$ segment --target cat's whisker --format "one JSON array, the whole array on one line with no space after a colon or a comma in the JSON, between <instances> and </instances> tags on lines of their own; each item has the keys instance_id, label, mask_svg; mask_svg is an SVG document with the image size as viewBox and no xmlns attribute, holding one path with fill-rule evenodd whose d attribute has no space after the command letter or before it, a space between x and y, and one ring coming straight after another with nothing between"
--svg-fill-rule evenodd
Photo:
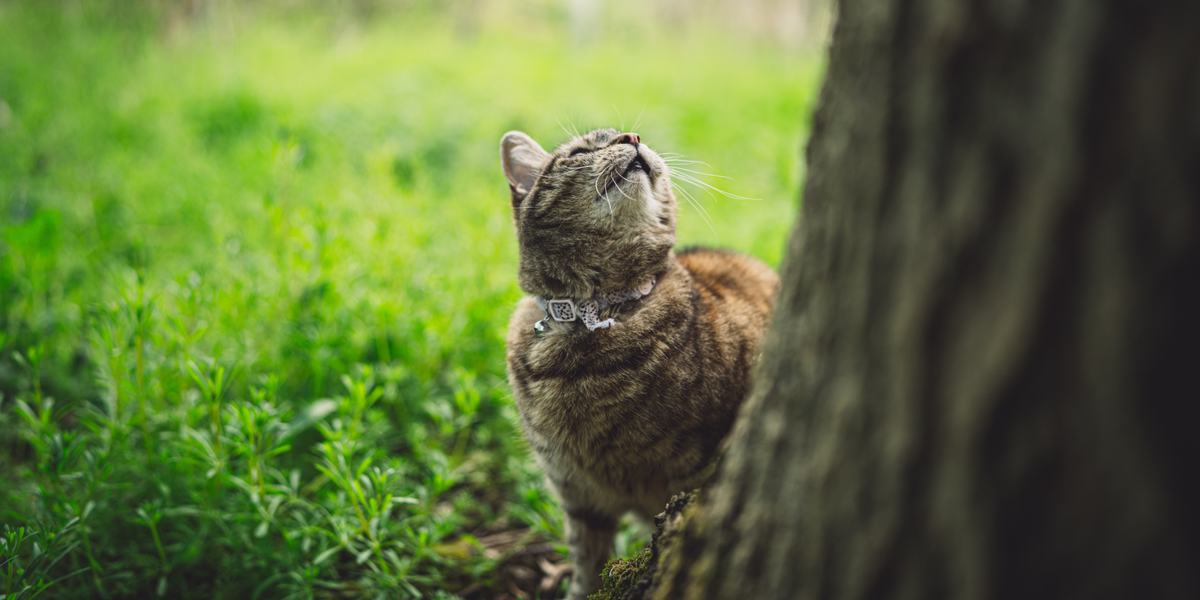
<instances>
[{"instance_id":1,"label":"cat's whisker","mask_svg":"<svg viewBox=\"0 0 1200 600\"><path fill-rule=\"evenodd\" d=\"M689 203L696 208L698 213L712 232L716 233L714 226L707 212L699 201L694 198L686 189L672 182L672 187L682 194Z\"/></svg>"},{"instance_id":2,"label":"cat's whisker","mask_svg":"<svg viewBox=\"0 0 1200 600\"><path fill-rule=\"evenodd\" d=\"M602 175L598 173L593 182L593 186L595 191L598 198L606 197L600 191L599 183Z\"/></svg>"},{"instance_id":3,"label":"cat's whisker","mask_svg":"<svg viewBox=\"0 0 1200 600\"><path fill-rule=\"evenodd\" d=\"M607 188L602 194L599 185L600 180L603 174L598 174L594 180L593 184L598 198L604 199L609 209L610 215L610 225L612 225L615 221L614 213L611 201L608 197Z\"/></svg>"},{"instance_id":4,"label":"cat's whisker","mask_svg":"<svg viewBox=\"0 0 1200 600\"><path fill-rule=\"evenodd\" d=\"M756 201L760 201L760 198L747 197L732 193L707 183L692 175L682 172L674 173L673 179L677 179L696 186L705 188L710 191L721 195L729 199L737 200Z\"/></svg>"},{"instance_id":5,"label":"cat's whisker","mask_svg":"<svg viewBox=\"0 0 1200 600\"><path fill-rule=\"evenodd\" d=\"M634 202L634 198L625 193L618 184L617 190L625 197L631 201L629 202ZM614 173L627 183L634 183L618 171L614 171ZM614 181L615 184L615 178Z\"/></svg>"},{"instance_id":6,"label":"cat's whisker","mask_svg":"<svg viewBox=\"0 0 1200 600\"><path fill-rule=\"evenodd\" d=\"M681 185L673 181L672 180L671 184L674 189L684 195L687 200L694 205L699 206L699 201L685 188Z\"/></svg>"},{"instance_id":7,"label":"cat's whisker","mask_svg":"<svg viewBox=\"0 0 1200 600\"><path fill-rule=\"evenodd\" d=\"M575 137L560 120L556 118L556 122L560 128L566 136L571 137Z\"/></svg>"},{"instance_id":8,"label":"cat's whisker","mask_svg":"<svg viewBox=\"0 0 1200 600\"><path fill-rule=\"evenodd\" d=\"M710 164L704 161L680 158L664 158L663 161L669 165L685 164L688 165L700 165L711 168Z\"/></svg>"},{"instance_id":9,"label":"cat's whisker","mask_svg":"<svg viewBox=\"0 0 1200 600\"><path fill-rule=\"evenodd\" d=\"M660 152L659 156L665 159L682 160L697 162L704 162L689 158L684 155L679 153L669 152Z\"/></svg>"},{"instance_id":10,"label":"cat's whisker","mask_svg":"<svg viewBox=\"0 0 1200 600\"><path fill-rule=\"evenodd\" d=\"M686 188L676 182L672 181L671 186L676 191L696 210L704 222L713 233L717 233L713 226L713 222L709 217L708 210L704 209L704 205Z\"/></svg>"},{"instance_id":11,"label":"cat's whisker","mask_svg":"<svg viewBox=\"0 0 1200 600\"><path fill-rule=\"evenodd\" d=\"M712 177L732 181L735 179L728 176L702 171L692 169L675 165L671 167L672 172L682 172L701 177Z\"/></svg>"},{"instance_id":12,"label":"cat's whisker","mask_svg":"<svg viewBox=\"0 0 1200 600\"><path fill-rule=\"evenodd\" d=\"M619 124L618 126L621 131L626 131L624 126L625 122L623 113L619 109L615 104L610 104L613 111L617 116Z\"/></svg>"},{"instance_id":13,"label":"cat's whisker","mask_svg":"<svg viewBox=\"0 0 1200 600\"><path fill-rule=\"evenodd\" d=\"M715 232L714 222L710 212L706 208L701 200L688 192L684 194L691 199L691 202L695 207L711 231Z\"/></svg>"},{"instance_id":14,"label":"cat's whisker","mask_svg":"<svg viewBox=\"0 0 1200 600\"><path fill-rule=\"evenodd\" d=\"M719 194L729 199L744 200L761 200L757 198L736 195L706 182L701 179L711 177L734 182L734 178L727 176L692 168L695 164L710 168L712 167L707 162L703 161L684 158L679 153L660 153L660 156L667 165L672 176L680 180Z\"/></svg>"},{"instance_id":15,"label":"cat's whisker","mask_svg":"<svg viewBox=\"0 0 1200 600\"><path fill-rule=\"evenodd\" d=\"M568 120L565 125L562 120L556 118L555 120L560 128L568 138L575 138L580 137L580 135L577 128L572 121Z\"/></svg>"}]
</instances>

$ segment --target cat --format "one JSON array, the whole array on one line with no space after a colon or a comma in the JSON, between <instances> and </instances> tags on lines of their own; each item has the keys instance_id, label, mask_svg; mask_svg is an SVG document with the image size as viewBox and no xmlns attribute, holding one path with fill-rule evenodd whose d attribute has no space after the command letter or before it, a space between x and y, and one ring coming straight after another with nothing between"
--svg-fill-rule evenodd
<instances>
[{"instance_id":1,"label":"cat","mask_svg":"<svg viewBox=\"0 0 1200 600\"><path fill-rule=\"evenodd\" d=\"M747 393L778 285L777 274L759 261L730 251L703 249L674 252L677 207L667 164L634 133L600 129L572 138L549 153L524 132L508 132L501 140L502 167L510 189L519 249L519 286L528 294L517 306L507 334L507 369L526 437L564 509L573 571L568 597L580 600L599 585L599 572L608 557L619 518L628 511L646 519L661 511L671 494L698 486L714 470L716 453Z\"/></svg>"}]
</instances>

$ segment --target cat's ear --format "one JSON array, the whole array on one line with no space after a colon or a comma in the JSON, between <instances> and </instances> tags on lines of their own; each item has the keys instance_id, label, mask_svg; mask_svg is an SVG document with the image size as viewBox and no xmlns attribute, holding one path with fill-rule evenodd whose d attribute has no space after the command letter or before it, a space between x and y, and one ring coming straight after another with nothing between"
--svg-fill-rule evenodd
<instances>
[{"instance_id":1,"label":"cat's ear","mask_svg":"<svg viewBox=\"0 0 1200 600\"><path fill-rule=\"evenodd\" d=\"M501 157L503 170L513 195L513 205L517 206L529 192L541 169L549 158L549 154L531 137L521 131L511 131L503 135L501 142Z\"/></svg>"}]
</instances>

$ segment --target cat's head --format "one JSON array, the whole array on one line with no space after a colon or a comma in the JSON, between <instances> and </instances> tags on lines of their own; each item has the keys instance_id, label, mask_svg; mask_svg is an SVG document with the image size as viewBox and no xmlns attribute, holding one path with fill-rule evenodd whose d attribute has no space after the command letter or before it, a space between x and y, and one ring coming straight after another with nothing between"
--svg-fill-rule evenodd
<instances>
[{"instance_id":1,"label":"cat's head","mask_svg":"<svg viewBox=\"0 0 1200 600\"><path fill-rule=\"evenodd\" d=\"M508 132L501 140L502 167L509 184L520 250L520 285L526 292L553 297L589 297L598 292L615 292L634 288L649 275L657 274L664 267L675 241L676 204L666 163L633 133L621 133L614 129L599 129L568 140L549 153L524 132Z\"/></svg>"}]
</instances>

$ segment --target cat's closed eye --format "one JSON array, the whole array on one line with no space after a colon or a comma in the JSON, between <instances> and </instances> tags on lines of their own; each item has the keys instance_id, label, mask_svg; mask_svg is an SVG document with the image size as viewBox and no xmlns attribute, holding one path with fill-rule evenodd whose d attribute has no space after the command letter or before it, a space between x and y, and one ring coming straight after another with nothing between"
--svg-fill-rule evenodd
<instances>
[{"instance_id":1,"label":"cat's closed eye","mask_svg":"<svg viewBox=\"0 0 1200 600\"><path fill-rule=\"evenodd\" d=\"M570 152L568 156L571 157L592 152L594 151L590 148L584 147L579 147L574 149Z\"/></svg>"}]
</instances>

